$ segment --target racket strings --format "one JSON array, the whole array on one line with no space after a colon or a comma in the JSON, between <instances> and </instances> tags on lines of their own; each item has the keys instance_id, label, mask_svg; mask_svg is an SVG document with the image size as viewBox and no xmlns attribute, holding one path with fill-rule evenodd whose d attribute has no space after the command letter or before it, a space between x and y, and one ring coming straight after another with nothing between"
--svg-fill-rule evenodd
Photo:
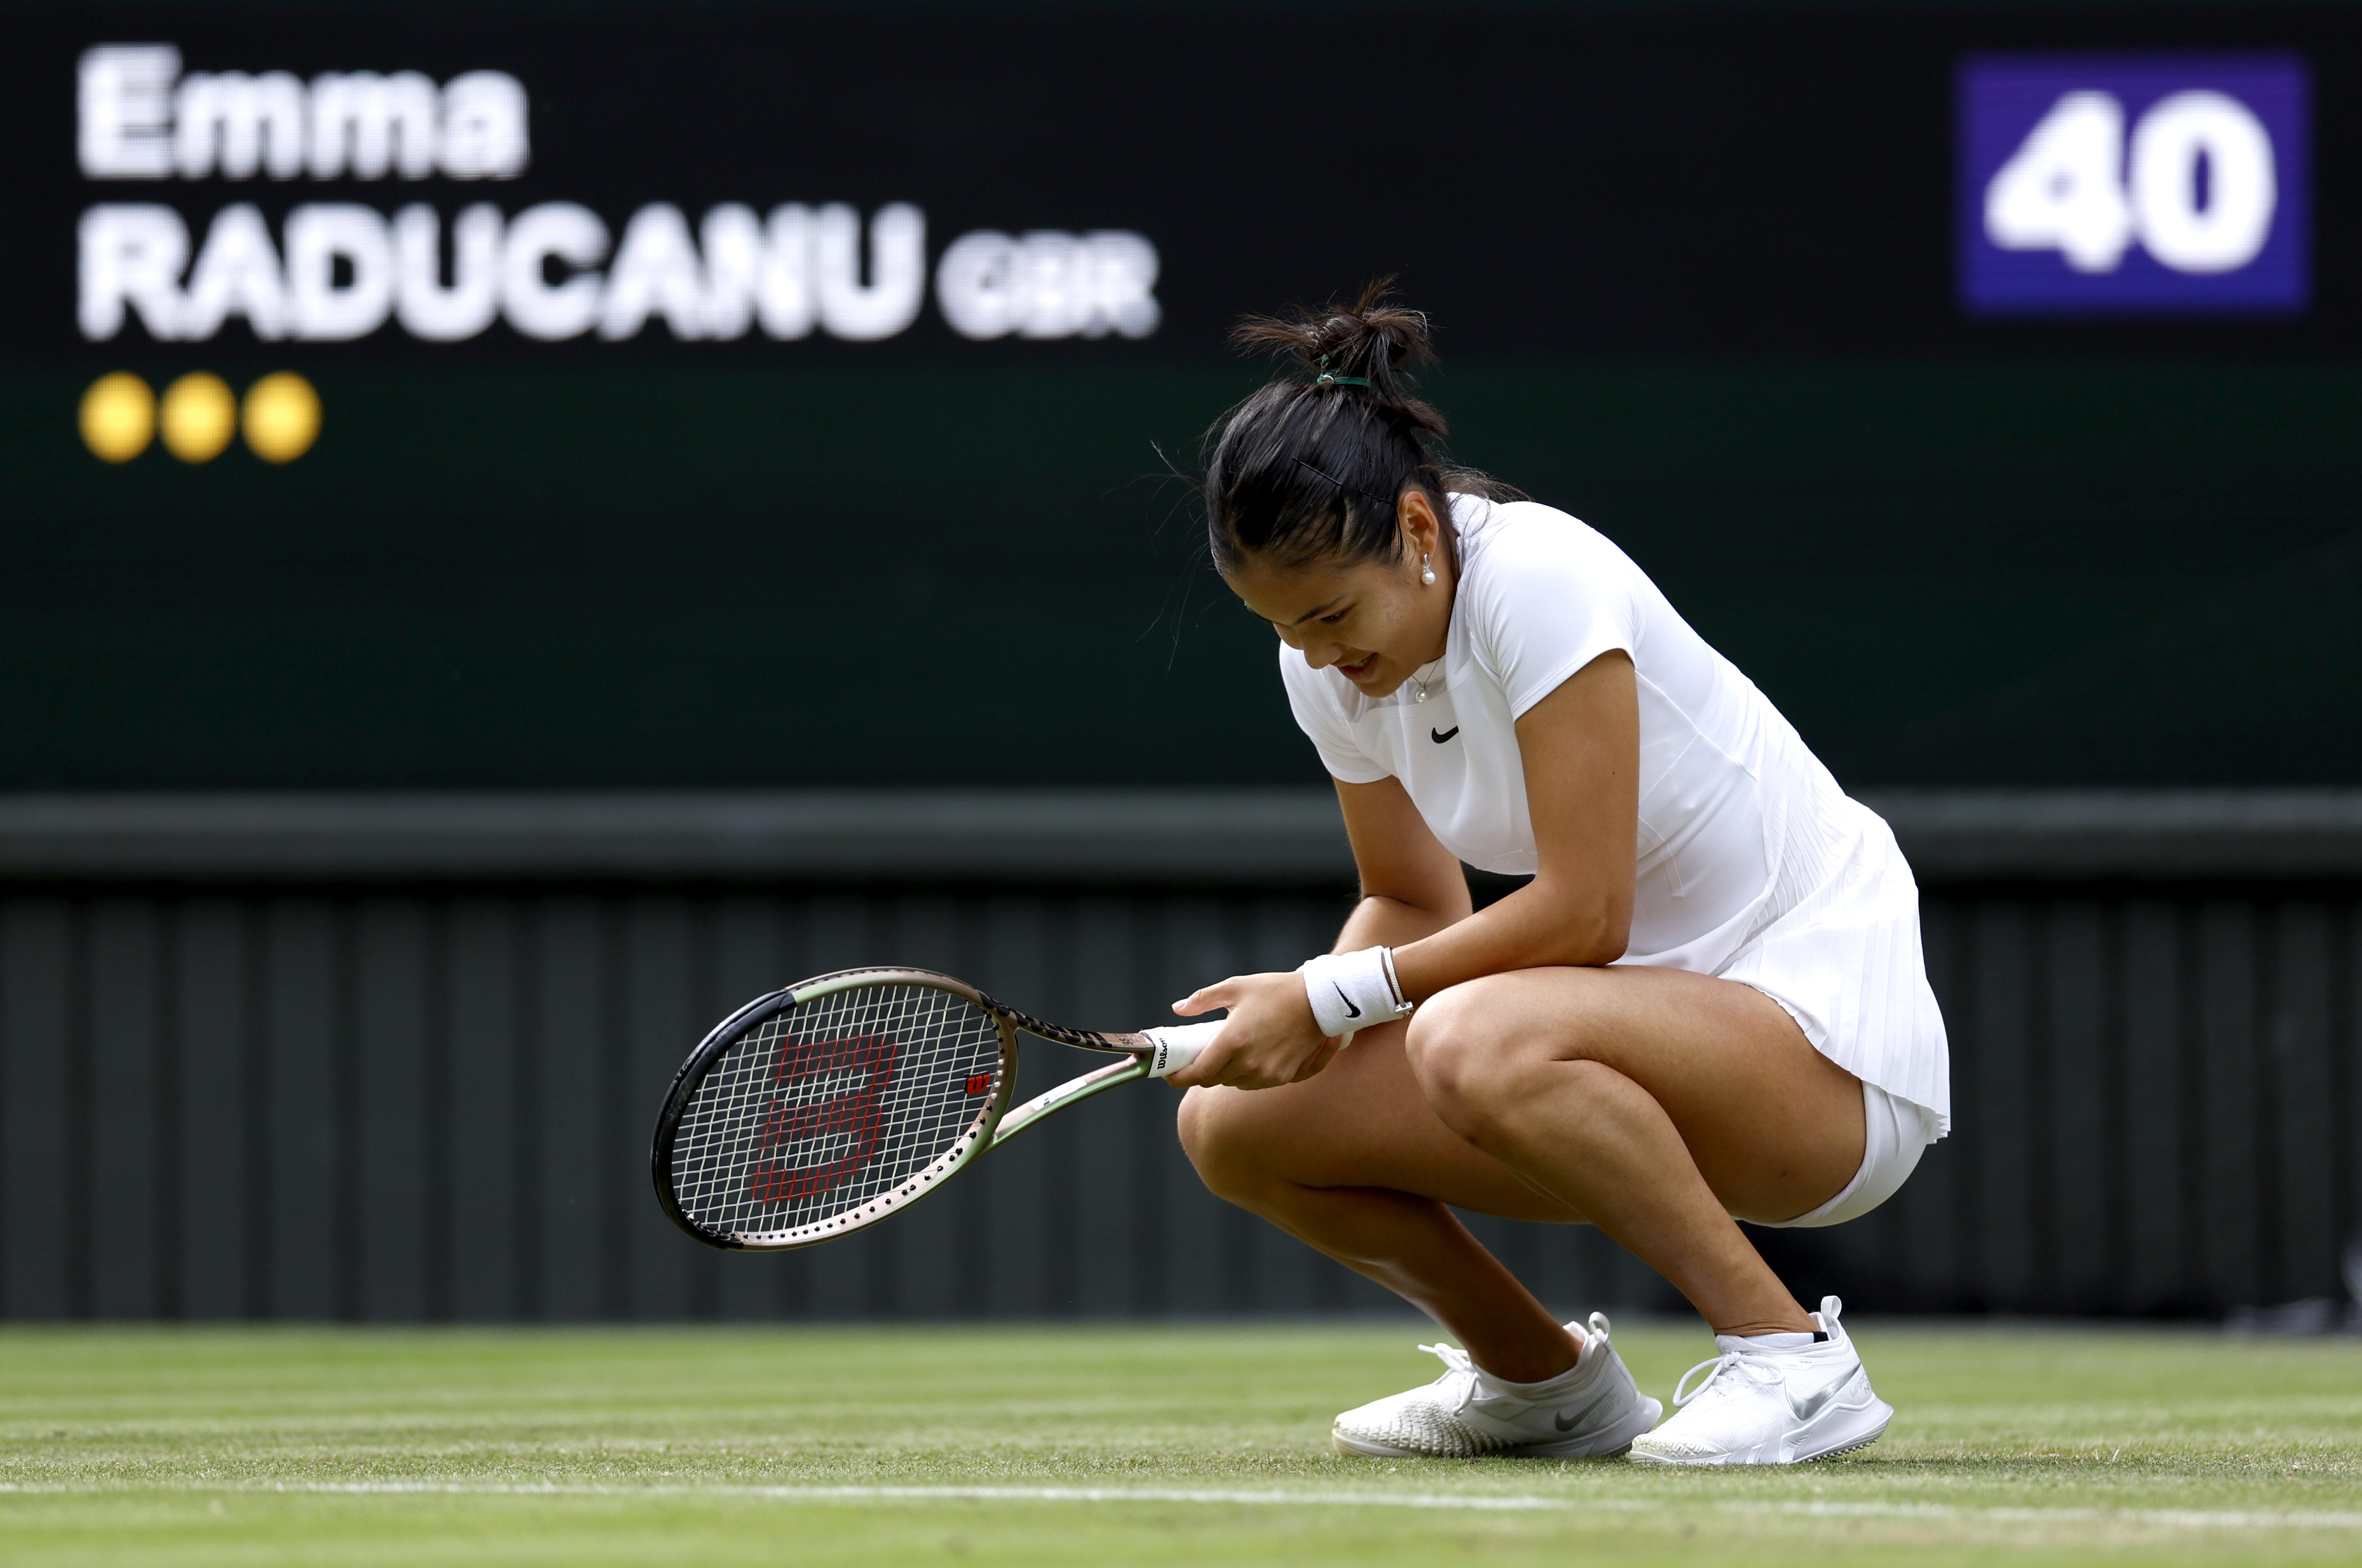
<instances>
[{"instance_id":1,"label":"racket strings","mask_svg":"<svg viewBox=\"0 0 2362 1568\"><path fill-rule=\"evenodd\" d=\"M679 1122L673 1151L673 1187L685 1214L705 1229L726 1234L776 1233L820 1224L895 1193L922 1177L953 1150L996 1098L1000 1054L999 1032L992 1016L959 996L929 987L889 984L842 990L760 1022L725 1050L694 1093Z\"/></svg>"}]
</instances>

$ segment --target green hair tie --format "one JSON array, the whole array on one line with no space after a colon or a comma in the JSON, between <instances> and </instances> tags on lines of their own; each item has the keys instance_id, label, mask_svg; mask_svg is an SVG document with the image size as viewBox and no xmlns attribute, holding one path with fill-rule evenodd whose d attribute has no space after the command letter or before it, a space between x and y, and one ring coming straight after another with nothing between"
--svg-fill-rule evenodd
<instances>
[{"instance_id":1,"label":"green hair tie","mask_svg":"<svg viewBox=\"0 0 2362 1568\"><path fill-rule=\"evenodd\" d=\"M1330 356L1325 352L1319 356L1316 367L1319 372L1311 383L1315 386L1345 385L1370 386L1368 378L1343 376L1331 373L1327 369Z\"/></svg>"}]
</instances>

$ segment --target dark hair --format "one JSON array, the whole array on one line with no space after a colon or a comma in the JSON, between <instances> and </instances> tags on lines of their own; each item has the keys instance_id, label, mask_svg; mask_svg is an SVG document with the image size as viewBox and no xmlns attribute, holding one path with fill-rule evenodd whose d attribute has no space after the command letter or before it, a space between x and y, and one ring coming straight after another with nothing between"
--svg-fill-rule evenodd
<instances>
[{"instance_id":1,"label":"dark hair","mask_svg":"<svg viewBox=\"0 0 2362 1568\"><path fill-rule=\"evenodd\" d=\"M1249 316L1231 334L1235 348L1287 353L1304 374L1284 376L1257 390L1210 432L1204 489L1211 554L1225 573L1253 555L1292 567L1327 558L1346 564L1398 558L1403 549L1396 509L1406 486L1424 491L1443 525L1447 549L1456 549L1446 494L1452 489L1496 496L1508 492L1482 475L1446 467L1439 453L1446 424L1438 409L1411 393L1405 367L1434 362L1426 315L1387 302L1391 278L1371 283L1354 304L1286 317Z\"/></svg>"}]
</instances>

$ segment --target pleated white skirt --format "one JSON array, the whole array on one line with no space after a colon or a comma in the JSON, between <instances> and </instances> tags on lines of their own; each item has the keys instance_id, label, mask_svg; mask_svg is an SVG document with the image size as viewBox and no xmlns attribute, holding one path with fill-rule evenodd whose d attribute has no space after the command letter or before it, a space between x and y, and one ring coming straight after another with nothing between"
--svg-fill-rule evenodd
<instances>
[{"instance_id":1,"label":"pleated white skirt","mask_svg":"<svg viewBox=\"0 0 2362 1568\"><path fill-rule=\"evenodd\" d=\"M1802 861L1826 868L1822 877L1713 972L1765 992L1791 1013L1816 1049L1865 1082L1930 1112L1931 1143L1949 1132L1948 1047L1943 1020L1926 975L1916 884L1888 824L1868 808L1841 796L1817 802L1810 823L1794 824L1817 843Z\"/></svg>"}]
</instances>

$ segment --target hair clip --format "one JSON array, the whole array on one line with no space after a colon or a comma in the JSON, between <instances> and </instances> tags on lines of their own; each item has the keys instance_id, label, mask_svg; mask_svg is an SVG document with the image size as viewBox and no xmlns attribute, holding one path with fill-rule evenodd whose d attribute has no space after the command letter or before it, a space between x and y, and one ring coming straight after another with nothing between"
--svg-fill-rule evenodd
<instances>
[{"instance_id":1,"label":"hair clip","mask_svg":"<svg viewBox=\"0 0 2362 1568\"><path fill-rule=\"evenodd\" d=\"M1314 379L1313 385L1318 386L1339 385L1352 385L1368 387L1370 383L1369 378L1360 377L1341 376L1323 371Z\"/></svg>"}]
</instances>

